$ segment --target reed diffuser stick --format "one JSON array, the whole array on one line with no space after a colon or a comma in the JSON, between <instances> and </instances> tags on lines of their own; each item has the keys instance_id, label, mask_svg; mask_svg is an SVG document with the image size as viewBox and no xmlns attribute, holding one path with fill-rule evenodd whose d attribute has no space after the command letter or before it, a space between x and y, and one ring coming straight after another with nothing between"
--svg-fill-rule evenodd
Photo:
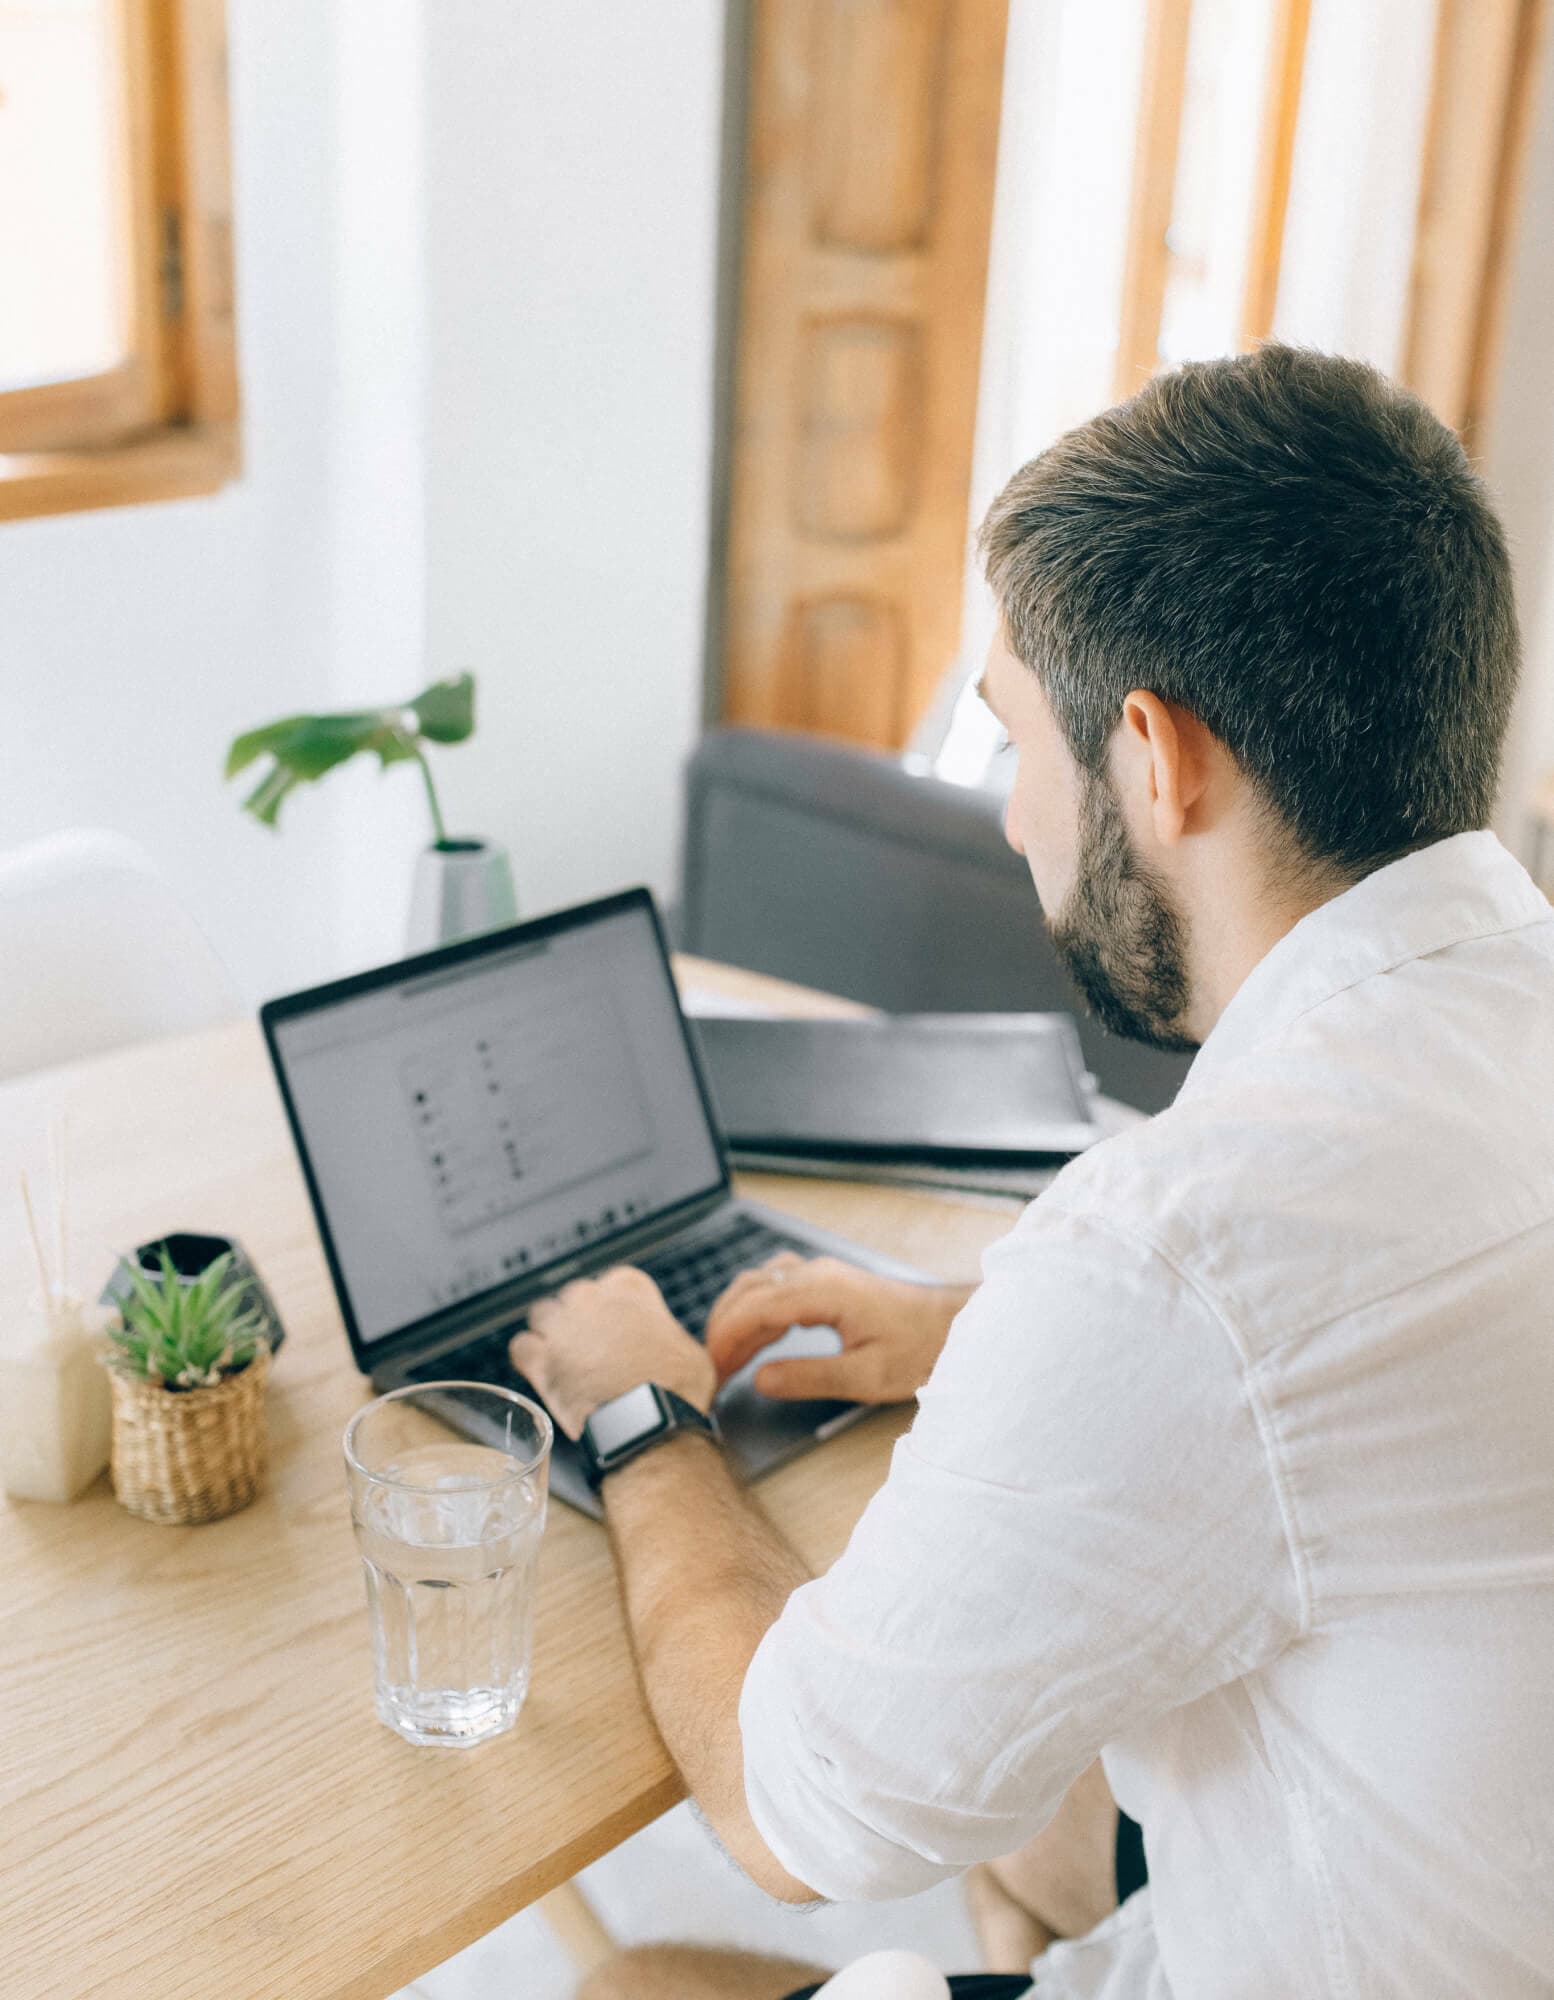
<instances>
[{"instance_id":1,"label":"reed diffuser stick","mask_svg":"<svg viewBox=\"0 0 1554 2000\"><path fill-rule=\"evenodd\" d=\"M66 1135L65 1119L61 1117L50 1122L49 1141L51 1186L55 1235L55 1267L58 1292L63 1296L69 1289L67 1246L67 1210Z\"/></svg>"},{"instance_id":2,"label":"reed diffuser stick","mask_svg":"<svg viewBox=\"0 0 1554 2000\"><path fill-rule=\"evenodd\" d=\"M20 1176L21 1192L39 1276L40 1285L45 1305L50 1301L53 1289L50 1282L47 1261L32 1202L27 1176L24 1171Z\"/></svg>"}]
</instances>

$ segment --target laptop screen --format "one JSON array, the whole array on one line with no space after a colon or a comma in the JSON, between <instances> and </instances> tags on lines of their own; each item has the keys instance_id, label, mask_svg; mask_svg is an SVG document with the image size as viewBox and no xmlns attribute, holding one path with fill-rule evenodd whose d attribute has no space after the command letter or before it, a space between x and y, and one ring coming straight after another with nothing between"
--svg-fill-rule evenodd
<instances>
[{"instance_id":1,"label":"laptop screen","mask_svg":"<svg viewBox=\"0 0 1554 2000\"><path fill-rule=\"evenodd\" d=\"M723 1175L649 900L643 893L605 904L596 919L514 935L514 943L353 992L359 981L299 1012L283 1001L267 1025L357 1340L367 1345L483 1292L520 1280L721 1187Z\"/></svg>"}]
</instances>

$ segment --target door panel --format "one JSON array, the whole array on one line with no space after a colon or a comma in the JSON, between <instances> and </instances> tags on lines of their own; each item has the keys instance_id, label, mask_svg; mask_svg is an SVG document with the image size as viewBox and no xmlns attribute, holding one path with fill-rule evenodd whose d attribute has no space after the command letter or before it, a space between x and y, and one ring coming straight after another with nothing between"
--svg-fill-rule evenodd
<instances>
[{"instance_id":1,"label":"door panel","mask_svg":"<svg viewBox=\"0 0 1554 2000\"><path fill-rule=\"evenodd\" d=\"M723 682L726 720L802 728L889 748L901 745L924 712L957 647L1007 8L1006 0L756 0L743 209Z\"/></svg>"}]
</instances>

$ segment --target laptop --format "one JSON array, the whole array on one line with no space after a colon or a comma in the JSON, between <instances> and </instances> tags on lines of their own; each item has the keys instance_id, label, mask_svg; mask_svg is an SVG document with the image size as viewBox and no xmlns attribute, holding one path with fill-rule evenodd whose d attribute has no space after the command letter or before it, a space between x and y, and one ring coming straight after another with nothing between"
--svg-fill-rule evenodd
<instances>
[{"instance_id":1,"label":"laptop","mask_svg":"<svg viewBox=\"0 0 1554 2000\"><path fill-rule=\"evenodd\" d=\"M493 1382L534 1394L506 1357L531 1301L616 1263L637 1264L657 1280L674 1315L699 1339L712 1303L735 1275L781 1251L838 1255L881 1274L923 1282L924 1273L734 1195L725 1148L672 977L661 924L649 891L638 888L267 1003L260 1017L354 1359L379 1393L427 1380ZM730 1458L750 1480L810 1449L865 1413L862 1405L768 1400L753 1388L754 1369L772 1357L836 1351L834 1330L796 1327L722 1387L716 1409ZM582 1511L600 1516L574 1446L556 1430L551 1489ZM475 1440L484 1436L481 1414L453 1390L426 1399L444 1421Z\"/></svg>"},{"instance_id":2,"label":"laptop","mask_svg":"<svg viewBox=\"0 0 1554 2000\"><path fill-rule=\"evenodd\" d=\"M719 1121L731 1149L769 1154L813 1155L869 1163L1051 1165L1087 1148L1101 1138L1075 1024L1065 1013L912 1013L849 1019L708 1018L694 1024Z\"/></svg>"}]
</instances>

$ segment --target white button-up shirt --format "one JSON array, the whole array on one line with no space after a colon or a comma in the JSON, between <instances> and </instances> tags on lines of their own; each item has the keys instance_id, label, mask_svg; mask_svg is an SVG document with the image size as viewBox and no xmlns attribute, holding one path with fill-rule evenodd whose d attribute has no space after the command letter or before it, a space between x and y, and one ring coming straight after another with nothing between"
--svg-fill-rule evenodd
<instances>
[{"instance_id":1,"label":"white button-up shirt","mask_svg":"<svg viewBox=\"0 0 1554 2000\"><path fill-rule=\"evenodd\" d=\"M1193 2000L1548 2000L1554 1993L1554 910L1491 834L1456 836L1385 867L1306 917L1255 967L1206 1041L1173 1108L1074 1161L985 1258L983 1284L959 1317L883 1486L832 1571L796 1592L752 1661L740 1709L751 1814L777 1858L826 1897L906 1895L1029 1839L1098 1752L1120 1803L1144 1826L1152 1884L1097 1932L1036 1961L1037 1995Z\"/></svg>"}]
</instances>

